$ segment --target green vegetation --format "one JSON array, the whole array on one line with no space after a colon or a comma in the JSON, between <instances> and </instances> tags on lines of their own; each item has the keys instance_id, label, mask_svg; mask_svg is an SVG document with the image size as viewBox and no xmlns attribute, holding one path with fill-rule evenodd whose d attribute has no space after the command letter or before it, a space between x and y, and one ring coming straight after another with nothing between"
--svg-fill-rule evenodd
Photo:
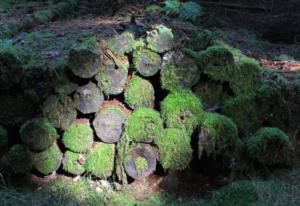
<instances>
[{"instance_id":1,"label":"green vegetation","mask_svg":"<svg viewBox=\"0 0 300 206\"><path fill-rule=\"evenodd\" d=\"M29 147L30 149L40 151L45 149L52 145L57 138L58 136L56 129L52 126L52 124L45 120L41 119L31 119L23 124L20 129L20 133L21 139L25 145Z\"/></svg>"},{"instance_id":2,"label":"green vegetation","mask_svg":"<svg viewBox=\"0 0 300 206\"><path fill-rule=\"evenodd\" d=\"M98 144L95 144L93 148L92 148L87 156L86 162L84 166L87 172L89 172L93 175L99 178L106 178L110 176L111 176L114 166L115 146L114 144L96 143Z\"/></svg>"},{"instance_id":3,"label":"green vegetation","mask_svg":"<svg viewBox=\"0 0 300 206\"><path fill-rule=\"evenodd\" d=\"M171 29L170 29L163 25L156 25L147 35L146 39L147 43L147 47L154 52L163 53L172 49L173 45L174 36Z\"/></svg>"},{"instance_id":4,"label":"green vegetation","mask_svg":"<svg viewBox=\"0 0 300 206\"><path fill-rule=\"evenodd\" d=\"M179 17L180 19L189 20L195 20L200 16L203 14L202 9L202 7L197 3L193 1L181 2L178 0L165 0L164 3L164 11L169 15L175 15Z\"/></svg>"},{"instance_id":5,"label":"green vegetation","mask_svg":"<svg viewBox=\"0 0 300 206\"><path fill-rule=\"evenodd\" d=\"M156 74L160 69L161 65L161 56L156 53L146 49L138 49L140 50L136 50L133 54L133 62L134 66L138 71L140 74L146 77L152 76Z\"/></svg>"},{"instance_id":6,"label":"green vegetation","mask_svg":"<svg viewBox=\"0 0 300 206\"><path fill-rule=\"evenodd\" d=\"M158 147L160 152L160 156L159 160L165 170L182 170L188 167L192 159L192 149L190 143L190 137L183 131L179 129L178 129L168 128L170 129L165 129L161 134L156 140L155 143L156 143Z\"/></svg>"},{"instance_id":7,"label":"green vegetation","mask_svg":"<svg viewBox=\"0 0 300 206\"><path fill-rule=\"evenodd\" d=\"M179 90L175 92L168 95L161 103L161 112L162 118L166 124L170 128L177 128L181 129L186 130L187 134L191 135L196 127L203 121L204 115L205 113L202 108L203 107L201 102L191 91L187 90Z\"/></svg>"},{"instance_id":8,"label":"green vegetation","mask_svg":"<svg viewBox=\"0 0 300 206\"><path fill-rule=\"evenodd\" d=\"M66 151L62 160L62 166L63 170L70 174L76 175L80 175L84 173L85 171L83 164L80 162L80 158L84 157L84 155L82 154L74 153L70 151Z\"/></svg>"},{"instance_id":9,"label":"green vegetation","mask_svg":"<svg viewBox=\"0 0 300 206\"><path fill-rule=\"evenodd\" d=\"M146 108L140 108L136 110L128 117L128 118L125 125L125 130L128 136L129 140L133 141L134 142L150 142L154 140L159 136L163 129L163 122L159 114L159 113L152 109Z\"/></svg>"},{"instance_id":10,"label":"green vegetation","mask_svg":"<svg viewBox=\"0 0 300 206\"><path fill-rule=\"evenodd\" d=\"M293 151L292 143L289 139L288 135L284 133L284 132L277 128L262 128L255 133L252 137L247 140L246 145L247 149L247 153L250 159L264 166L269 167L279 165L288 165L291 160L292 149Z\"/></svg>"},{"instance_id":11,"label":"green vegetation","mask_svg":"<svg viewBox=\"0 0 300 206\"><path fill-rule=\"evenodd\" d=\"M189 41L187 43L186 47L191 49L194 51L201 51L206 49L207 47L212 46L212 45L214 42L214 33L209 30L202 30L204 31L197 32L193 38Z\"/></svg>"},{"instance_id":12,"label":"green vegetation","mask_svg":"<svg viewBox=\"0 0 300 206\"><path fill-rule=\"evenodd\" d=\"M34 151L32 154L33 160L33 164L34 168L42 174L45 175L47 175L55 171L60 167L63 154L61 152L59 148L55 142L52 146L45 150L41 152L35 153Z\"/></svg>"},{"instance_id":13,"label":"green vegetation","mask_svg":"<svg viewBox=\"0 0 300 206\"><path fill-rule=\"evenodd\" d=\"M8 133L6 129L0 125L0 153L1 151L7 144L9 139L8 138Z\"/></svg>"},{"instance_id":14,"label":"green vegetation","mask_svg":"<svg viewBox=\"0 0 300 206\"><path fill-rule=\"evenodd\" d=\"M88 119L80 119L76 121L64 132L64 133L62 141L65 146L70 150L74 152L84 152L88 151L91 147L93 143L93 131L90 126Z\"/></svg>"},{"instance_id":15,"label":"green vegetation","mask_svg":"<svg viewBox=\"0 0 300 206\"><path fill-rule=\"evenodd\" d=\"M4 156L4 162L8 164L15 174L16 173L24 173L29 172L32 168L33 163L32 160L30 153L26 147L22 145L16 144L17 145L13 145L10 149Z\"/></svg>"},{"instance_id":16,"label":"green vegetation","mask_svg":"<svg viewBox=\"0 0 300 206\"><path fill-rule=\"evenodd\" d=\"M206 152L207 156L224 154L225 153L233 154L238 140L238 131L237 126L233 123L231 119L225 116L217 114L212 113L207 115L201 127L201 134L199 137L199 157L200 159L204 151Z\"/></svg>"},{"instance_id":17,"label":"green vegetation","mask_svg":"<svg viewBox=\"0 0 300 206\"><path fill-rule=\"evenodd\" d=\"M135 163L136 169L138 173L143 173L145 170L146 169L148 168L148 163L146 159L142 157L137 157L135 161Z\"/></svg>"},{"instance_id":18,"label":"green vegetation","mask_svg":"<svg viewBox=\"0 0 300 206\"><path fill-rule=\"evenodd\" d=\"M117 54L122 55L123 55L132 51L134 47L135 42L134 39L135 37L133 33L126 31L114 38L109 40L107 43L107 46L109 50Z\"/></svg>"},{"instance_id":19,"label":"green vegetation","mask_svg":"<svg viewBox=\"0 0 300 206\"><path fill-rule=\"evenodd\" d=\"M155 98L154 93L154 89L151 83L147 80L143 79L140 77L135 75L128 83L128 87L125 91L125 102L133 109L144 107L154 108L154 100Z\"/></svg>"}]
</instances>

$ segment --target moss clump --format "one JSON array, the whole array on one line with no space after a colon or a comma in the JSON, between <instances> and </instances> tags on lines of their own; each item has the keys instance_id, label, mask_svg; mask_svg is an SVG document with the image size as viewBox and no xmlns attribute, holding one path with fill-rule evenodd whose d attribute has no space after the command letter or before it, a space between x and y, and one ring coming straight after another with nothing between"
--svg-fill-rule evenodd
<instances>
[{"instance_id":1,"label":"moss clump","mask_svg":"<svg viewBox=\"0 0 300 206\"><path fill-rule=\"evenodd\" d=\"M157 25L149 32L148 33L146 39L147 43L147 47L151 50L155 52L162 53L171 50L173 46L174 36L171 29L170 29L163 25Z\"/></svg>"},{"instance_id":2,"label":"moss clump","mask_svg":"<svg viewBox=\"0 0 300 206\"><path fill-rule=\"evenodd\" d=\"M288 165L289 161L291 160L292 148L292 143L289 139L288 135L279 129L275 128L266 127L259 130L250 138L246 142L247 153L250 159L264 166Z\"/></svg>"},{"instance_id":3,"label":"moss clump","mask_svg":"<svg viewBox=\"0 0 300 206\"><path fill-rule=\"evenodd\" d=\"M70 150L74 152L85 152L89 149L90 149L93 143L93 131L90 126L89 121L88 119L79 119L73 123L64 133L62 141L65 146Z\"/></svg>"},{"instance_id":4,"label":"moss clump","mask_svg":"<svg viewBox=\"0 0 300 206\"><path fill-rule=\"evenodd\" d=\"M225 116L217 114L211 114L207 115L201 127L201 133L199 137L198 147L199 149L199 157L200 159L204 151L205 151L208 156L222 154L226 153L233 154L234 151L237 144L238 138L238 130L236 124L229 118Z\"/></svg>"},{"instance_id":5,"label":"moss clump","mask_svg":"<svg viewBox=\"0 0 300 206\"><path fill-rule=\"evenodd\" d=\"M84 168L85 166L86 171L90 172L90 173L99 178L105 178L109 177L112 173L114 165L115 148L115 144L111 144L97 143L90 151L90 152L87 157L86 162Z\"/></svg>"},{"instance_id":6,"label":"moss clump","mask_svg":"<svg viewBox=\"0 0 300 206\"><path fill-rule=\"evenodd\" d=\"M136 169L138 173L143 173L144 170L148 168L148 162L145 158L141 157L137 157L135 161L135 163Z\"/></svg>"},{"instance_id":7,"label":"moss clump","mask_svg":"<svg viewBox=\"0 0 300 206\"><path fill-rule=\"evenodd\" d=\"M133 49L134 38L135 38L134 34L130 32L126 31L127 32L124 32L120 35L108 41L107 45L110 51L111 51L117 54L123 55L132 51Z\"/></svg>"},{"instance_id":8,"label":"moss clump","mask_svg":"<svg viewBox=\"0 0 300 206\"><path fill-rule=\"evenodd\" d=\"M36 153L32 153L33 159L33 165L38 171L44 175L47 175L55 171L60 167L63 154L61 152L56 143L55 142L52 146L45 150L41 152Z\"/></svg>"},{"instance_id":9,"label":"moss clump","mask_svg":"<svg viewBox=\"0 0 300 206\"><path fill-rule=\"evenodd\" d=\"M187 90L179 90L175 92L168 95L161 103L161 110L162 118L166 124L170 128L175 128L184 129L190 136L194 130L203 120L205 112L203 111L203 107L201 102L191 91Z\"/></svg>"},{"instance_id":10,"label":"moss clump","mask_svg":"<svg viewBox=\"0 0 300 206\"><path fill-rule=\"evenodd\" d=\"M153 109L145 108L140 108L136 110L128 117L128 118L125 125L125 130L128 136L129 140L136 142L150 142L156 139L160 134L163 129L163 122L158 112L154 111Z\"/></svg>"},{"instance_id":11,"label":"moss clump","mask_svg":"<svg viewBox=\"0 0 300 206\"><path fill-rule=\"evenodd\" d=\"M69 67L74 74L82 78L90 78L94 76L99 70L100 69L103 56L101 51L100 46L96 39L97 38L91 37L83 39L81 43L79 43L73 46L70 51L69 56Z\"/></svg>"},{"instance_id":12,"label":"moss clump","mask_svg":"<svg viewBox=\"0 0 300 206\"><path fill-rule=\"evenodd\" d=\"M179 52L169 52L164 55L163 60L163 64L162 68L160 81L161 81L162 88L167 89L165 90L173 91L179 89L189 89L199 81L201 72L196 63L194 60L184 55L183 53Z\"/></svg>"},{"instance_id":13,"label":"moss clump","mask_svg":"<svg viewBox=\"0 0 300 206\"><path fill-rule=\"evenodd\" d=\"M214 106L217 105L221 105L223 101L224 101L230 97L227 92L222 83L220 82L215 81L211 80L208 80L204 82L200 82L193 87L193 92L201 99L203 104L205 108L209 108Z\"/></svg>"},{"instance_id":14,"label":"moss clump","mask_svg":"<svg viewBox=\"0 0 300 206\"><path fill-rule=\"evenodd\" d=\"M67 172L68 173L75 175L80 175L84 173L85 171L83 164L83 163L85 163L80 161L84 161L81 156L83 156L83 154L74 153L70 151L66 151L62 160L62 162L63 170Z\"/></svg>"},{"instance_id":15,"label":"moss clump","mask_svg":"<svg viewBox=\"0 0 300 206\"><path fill-rule=\"evenodd\" d=\"M154 94L154 89L152 85L148 80L142 79L142 78L138 76L134 76L128 83L128 87L125 91L125 102L133 109L144 107L153 108L154 106L155 95Z\"/></svg>"},{"instance_id":16,"label":"moss clump","mask_svg":"<svg viewBox=\"0 0 300 206\"><path fill-rule=\"evenodd\" d=\"M197 32L193 38L188 42L187 47L188 47L195 51L201 51L205 49L213 43L213 38L214 40L213 33L211 31L207 30L202 30L204 31Z\"/></svg>"},{"instance_id":17,"label":"moss clump","mask_svg":"<svg viewBox=\"0 0 300 206\"><path fill-rule=\"evenodd\" d=\"M6 129L0 125L0 151L7 145L8 141L8 133Z\"/></svg>"},{"instance_id":18,"label":"moss clump","mask_svg":"<svg viewBox=\"0 0 300 206\"><path fill-rule=\"evenodd\" d=\"M29 172L32 168L33 162L30 154L28 150L27 150L25 146L16 144L12 146L6 155L4 155L4 161L10 166L14 173L24 173Z\"/></svg>"},{"instance_id":19,"label":"moss clump","mask_svg":"<svg viewBox=\"0 0 300 206\"><path fill-rule=\"evenodd\" d=\"M53 125L54 127L63 129L67 129L77 117L76 106L77 106L75 102L69 97L65 96L61 98L57 96L53 95L50 95L45 101L42 106L43 116L49 120Z\"/></svg>"},{"instance_id":20,"label":"moss clump","mask_svg":"<svg viewBox=\"0 0 300 206\"><path fill-rule=\"evenodd\" d=\"M140 74L146 77L152 76L156 74L160 69L161 65L161 56L156 53L146 49L138 49L140 50L136 50L133 54L133 61L134 67L138 70Z\"/></svg>"},{"instance_id":21,"label":"moss clump","mask_svg":"<svg viewBox=\"0 0 300 206\"><path fill-rule=\"evenodd\" d=\"M23 124L20 129L20 135L21 139L30 149L40 151L45 149L52 145L55 140L57 139L58 135L56 130L52 125L52 124L45 120L41 119L31 119Z\"/></svg>"},{"instance_id":22,"label":"moss clump","mask_svg":"<svg viewBox=\"0 0 300 206\"><path fill-rule=\"evenodd\" d=\"M188 167L192 159L192 149L190 143L190 137L183 131L179 129L170 128L164 130L159 137L159 138L156 139L155 143L156 143L158 147L160 152L160 156L159 160L165 170L169 169L172 170L182 170Z\"/></svg>"}]
</instances>

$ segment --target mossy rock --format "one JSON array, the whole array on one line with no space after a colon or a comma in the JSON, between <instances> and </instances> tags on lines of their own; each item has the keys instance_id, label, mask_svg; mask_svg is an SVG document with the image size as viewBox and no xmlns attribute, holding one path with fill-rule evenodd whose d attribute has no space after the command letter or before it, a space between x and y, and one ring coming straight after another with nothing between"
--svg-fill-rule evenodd
<instances>
[{"instance_id":1,"label":"mossy rock","mask_svg":"<svg viewBox=\"0 0 300 206\"><path fill-rule=\"evenodd\" d=\"M60 150L56 143L54 143L54 144L45 150L41 152L36 153L32 153L33 160L33 164L34 168L42 174L45 175L47 175L55 171L60 167L63 155Z\"/></svg>"},{"instance_id":2,"label":"mossy rock","mask_svg":"<svg viewBox=\"0 0 300 206\"><path fill-rule=\"evenodd\" d=\"M79 43L73 46L70 51L69 56L69 67L72 72L77 76L83 78L90 78L96 75L100 69L103 57L100 45L94 37L91 37L84 39Z\"/></svg>"},{"instance_id":3,"label":"mossy rock","mask_svg":"<svg viewBox=\"0 0 300 206\"><path fill-rule=\"evenodd\" d=\"M205 50L205 49L213 44L214 37L212 32L208 30L203 30L198 32L197 32L193 38L188 42L186 46L189 48L190 48L195 51L200 51Z\"/></svg>"},{"instance_id":4,"label":"mossy rock","mask_svg":"<svg viewBox=\"0 0 300 206\"><path fill-rule=\"evenodd\" d=\"M133 54L133 63L135 68L142 76L149 77L154 75L160 70L161 66L161 58L158 54L147 49L137 49Z\"/></svg>"},{"instance_id":5,"label":"mossy rock","mask_svg":"<svg viewBox=\"0 0 300 206\"><path fill-rule=\"evenodd\" d=\"M70 151L66 151L63 157L62 162L62 167L64 171L70 174L75 175L81 175L85 172L84 163L84 155L79 153L75 153Z\"/></svg>"},{"instance_id":6,"label":"mossy rock","mask_svg":"<svg viewBox=\"0 0 300 206\"><path fill-rule=\"evenodd\" d=\"M5 128L0 125L0 152L1 154L1 150L7 145L9 139L8 138L8 132Z\"/></svg>"},{"instance_id":7,"label":"mossy rock","mask_svg":"<svg viewBox=\"0 0 300 206\"><path fill-rule=\"evenodd\" d=\"M161 118L159 113L152 109L148 108L140 108L136 110L128 117L128 118L125 125L125 130L128 137L130 141L137 142L151 142L157 138L161 133L163 129L163 122Z\"/></svg>"},{"instance_id":8,"label":"mossy rock","mask_svg":"<svg viewBox=\"0 0 300 206\"><path fill-rule=\"evenodd\" d=\"M135 37L133 33L126 31L124 32L118 36L117 36L114 38L109 40L107 44L109 50L115 53L121 55L125 55L123 54L128 53L132 51L133 50L133 46L132 46Z\"/></svg>"},{"instance_id":9,"label":"mossy rock","mask_svg":"<svg viewBox=\"0 0 300 206\"><path fill-rule=\"evenodd\" d=\"M238 129L235 123L229 118L225 116L217 114L212 113L207 115L201 127L201 132L199 136L198 149L199 160L205 150L207 156L214 156L218 155L227 154L233 155L238 141Z\"/></svg>"},{"instance_id":10,"label":"mossy rock","mask_svg":"<svg viewBox=\"0 0 300 206\"><path fill-rule=\"evenodd\" d=\"M0 109L1 110L0 117L0 124L6 126L18 126L26 121L31 118L35 116L38 111L37 107L36 102L31 99L28 95L20 94L16 94L12 95L0 95L1 100Z\"/></svg>"},{"instance_id":11,"label":"mossy rock","mask_svg":"<svg viewBox=\"0 0 300 206\"><path fill-rule=\"evenodd\" d=\"M45 149L52 145L56 140L58 136L57 132L53 125L46 120L42 119L35 118L28 121L23 124L20 129L20 135L22 142L32 150L40 151Z\"/></svg>"},{"instance_id":12,"label":"mossy rock","mask_svg":"<svg viewBox=\"0 0 300 206\"><path fill-rule=\"evenodd\" d=\"M93 131L90 126L89 120L87 119L78 119L64 132L63 136L62 141L66 148L74 152L86 152L92 147L93 141Z\"/></svg>"},{"instance_id":13,"label":"mossy rock","mask_svg":"<svg viewBox=\"0 0 300 206\"><path fill-rule=\"evenodd\" d=\"M161 73L161 77L160 81L161 81L162 88L167 90L172 91L179 89L189 89L199 81L201 72L197 65L197 63L192 59L180 52L169 52L164 55L163 60L163 64Z\"/></svg>"},{"instance_id":14,"label":"mossy rock","mask_svg":"<svg viewBox=\"0 0 300 206\"><path fill-rule=\"evenodd\" d=\"M86 162L84 166L86 170L86 171L99 178L107 178L112 175L112 173L114 166L115 149L115 145L114 144L96 143L95 144L93 148L92 148L87 156Z\"/></svg>"},{"instance_id":15,"label":"mossy rock","mask_svg":"<svg viewBox=\"0 0 300 206\"><path fill-rule=\"evenodd\" d=\"M166 124L167 128L177 128L185 130L190 136L194 130L203 120L205 112L203 111L203 107L201 102L199 98L192 93L191 91L187 90L179 90L172 93L167 96L161 103L161 112L162 118Z\"/></svg>"},{"instance_id":16,"label":"mossy rock","mask_svg":"<svg viewBox=\"0 0 300 206\"><path fill-rule=\"evenodd\" d=\"M22 145L16 144L17 145L13 145L10 149L4 156L4 162L8 164L13 171L13 172L17 174L20 173L26 173L28 172L32 169L33 163L30 153L26 147Z\"/></svg>"},{"instance_id":17,"label":"mossy rock","mask_svg":"<svg viewBox=\"0 0 300 206\"><path fill-rule=\"evenodd\" d=\"M154 106L155 95L154 94L154 89L151 83L147 80L135 75L128 83L128 86L125 91L125 101L128 105L130 108L134 109L144 107L153 108Z\"/></svg>"},{"instance_id":18,"label":"mossy rock","mask_svg":"<svg viewBox=\"0 0 300 206\"><path fill-rule=\"evenodd\" d=\"M77 117L76 104L69 96L60 97L55 95L50 95L44 102L42 106L43 116L49 120L56 128L60 128L64 130L68 128L76 118Z\"/></svg>"},{"instance_id":19,"label":"mossy rock","mask_svg":"<svg viewBox=\"0 0 300 206\"><path fill-rule=\"evenodd\" d=\"M126 108L119 102L115 101L106 101L108 102L104 102L100 109L96 114L96 116L93 122L93 126L95 130L96 134L100 139L102 141L108 143L113 143L117 142L120 138L122 134L123 130L123 126L127 118Z\"/></svg>"},{"instance_id":20,"label":"mossy rock","mask_svg":"<svg viewBox=\"0 0 300 206\"><path fill-rule=\"evenodd\" d=\"M246 145L248 157L255 162L267 167L287 165L290 163L293 147L292 143L289 139L288 135L279 129L275 128L265 127L267 128L262 128L255 133L252 137L247 140Z\"/></svg>"},{"instance_id":21,"label":"mossy rock","mask_svg":"<svg viewBox=\"0 0 300 206\"><path fill-rule=\"evenodd\" d=\"M78 88L77 91L77 93L75 95L75 100L80 103L78 103L77 109L84 114L94 113L98 111L100 106L104 100L104 97L102 92L95 84L90 82L86 85Z\"/></svg>"},{"instance_id":22,"label":"mossy rock","mask_svg":"<svg viewBox=\"0 0 300 206\"><path fill-rule=\"evenodd\" d=\"M182 170L188 167L192 159L192 149L190 143L190 138L184 130L172 128L166 128L156 140L155 142L158 146L160 155L159 156L159 160L162 166L165 170Z\"/></svg>"},{"instance_id":23,"label":"mossy rock","mask_svg":"<svg viewBox=\"0 0 300 206\"><path fill-rule=\"evenodd\" d=\"M229 93L225 87L221 82L219 82L211 80L207 80L205 81L201 81L196 84L193 88L193 92L201 99L203 104L205 108L209 108L213 107L217 105L222 105L222 104L226 99L230 98Z\"/></svg>"},{"instance_id":24,"label":"mossy rock","mask_svg":"<svg viewBox=\"0 0 300 206\"><path fill-rule=\"evenodd\" d=\"M135 179L140 179L144 178L148 176L154 172L156 168L156 162L157 154L155 149L149 145L145 144L136 144L138 145L131 146L128 150L125 157L123 164L126 172L129 176Z\"/></svg>"},{"instance_id":25,"label":"mossy rock","mask_svg":"<svg viewBox=\"0 0 300 206\"><path fill-rule=\"evenodd\" d=\"M117 95L123 92L127 80L129 63L128 62L128 58L125 56L121 56L119 57L115 57L119 59L122 58L122 60L118 60L122 63L118 66L112 59L104 59L103 62L102 66L99 72L95 77L97 81L98 86L101 88L106 95L112 94L113 95Z\"/></svg>"},{"instance_id":26,"label":"mossy rock","mask_svg":"<svg viewBox=\"0 0 300 206\"><path fill-rule=\"evenodd\" d=\"M173 46L174 36L171 29L170 29L163 25L155 25L152 30L147 33L146 42L147 40L147 48L148 48L153 51L159 53L163 53L171 50Z\"/></svg>"}]
</instances>

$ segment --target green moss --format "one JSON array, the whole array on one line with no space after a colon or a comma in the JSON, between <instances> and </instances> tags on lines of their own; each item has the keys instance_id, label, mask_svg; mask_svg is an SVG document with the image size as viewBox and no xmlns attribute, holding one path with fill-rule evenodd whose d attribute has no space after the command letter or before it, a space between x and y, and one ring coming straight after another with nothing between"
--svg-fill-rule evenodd
<instances>
[{"instance_id":1,"label":"green moss","mask_svg":"<svg viewBox=\"0 0 300 206\"><path fill-rule=\"evenodd\" d=\"M0 151L7 145L8 141L8 133L6 129L0 125Z\"/></svg>"},{"instance_id":2,"label":"green moss","mask_svg":"<svg viewBox=\"0 0 300 206\"><path fill-rule=\"evenodd\" d=\"M237 144L238 138L238 131L237 127L235 123L233 123L231 119L225 116L217 114L212 113L207 115L201 127L201 134L199 137L198 147L199 149L199 157L200 159L204 151L205 151L208 156L222 154L226 153L233 154L234 151Z\"/></svg>"},{"instance_id":3,"label":"green moss","mask_svg":"<svg viewBox=\"0 0 300 206\"><path fill-rule=\"evenodd\" d=\"M146 44L144 40L145 39L140 38L138 39L137 39L133 41L131 46L132 46L133 51L138 49L143 48L147 45Z\"/></svg>"},{"instance_id":4,"label":"green moss","mask_svg":"<svg viewBox=\"0 0 300 206\"><path fill-rule=\"evenodd\" d=\"M16 144L18 145L13 145L10 149L7 154L4 155L4 161L10 166L14 173L24 173L29 172L32 168L33 163L32 160L31 156L29 152L26 148L25 146Z\"/></svg>"},{"instance_id":5,"label":"green moss","mask_svg":"<svg viewBox=\"0 0 300 206\"><path fill-rule=\"evenodd\" d=\"M148 108L140 108L136 110L128 117L128 118L125 125L125 129L128 136L129 140L136 142L141 142L145 141L146 142L155 140L160 134L163 129L163 122L158 112Z\"/></svg>"},{"instance_id":6,"label":"green moss","mask_svg":"<svg viewBox=\"0 0 300 206\"><path fill-rule=\"evenodd\" d=\"M134 38L135 38L133 33L126 31L120 35L114 38L109 40L107 44L109 50L117 54L123 55L132 51L133 49L134 42Z\"/></svg>"},{"instance_id":7,"label":"green moss","mask_svg":"<svg viewBox=\"0 0 300 206\"><path fill-rule=\"evenodd\" d=\"M139 174L143 173L144 170L148 168L148 163L146 159L142 157L137 157L135 161L135 163L136 169Z\"/></svg>"},{"instance_id":8,"label":"green moss","mask_svg":"<svg viewBox=\"0 0 300 206\"><path fill-rule=\"evenodd\" d=\"M160 138L157 138L155 142L159 148L160 156L159 160L165 170L169 169L172 170L182 170L188 167L192 159L192 149L190 143L190 137L183 131L179 129L177 129L170 128L164 130L159 137Z\"/></svg>"},{"instance_id":9,"label":"green moss","mask_svg":"<svg viewBox=\"0 0 300 206\"><path fill-rule=\"evenodd\" d=\"M163 60L164 58L161 74L160 80L162 87L163 88L167 90L172 91L179 89L189 89L199 81L201 72L196 63L194 60L184 55L180 52L169 52L164 55Z\"/></svg>"},{"instance_id":10,"label":"green moss","mask_svg":"<svg viewBox=\"0 0 300 206\"><path fill-rule=\"evenodd\" d=\"M84 166L80 163L80 159L83 154L74 153L70 151L66 151L62 160L62 162L63 170L67 172L68 173L75 175L80 175L84 173L85 171Z\"/></svg>"},{"instance_id":11,"label":"green moss","mask_svg":"<svg viewBox=\"0 0 300 206\"><path fill-rule=\"evenodd\" d=\"M40 151L45 149L52 145L55 140L57 139L58 135L56 130L52 125L52 124L45 120L41 119L31 119L23 124L20 129L20 133L21 139L30 149Z\"/></svg>"},{"instance_id":12,"label":"green moss","mask_svg":"<svg viewBox=\"0 0 300 206\"><path fill-rule=\"evenodd\" d=\"M275 128L266 127L259 130L250 138L246 142L247 151L249 158L258 163L264 166L287 165L291 159L292 149L292 143L289 139L288 135L279 129Z\"/></svg>"},{"instance_id":13,"label":"green moss","mask_svg":"<svg viewBox=\"0 0 300 206\"><path fill-rule=\"evenodd\" d=\"M38 171L44 175L47 175L55 171L59 168L61 164L62 156L63 156L59 148L55 142L54 144L47 149L41 152L36 153L32 153L33 161L33 165Z\"/></svg>"},{"instance_id":14,"label":"green moss","mask_svg":"<svg viewBox=\"0 0 300 206\"><path fill-rule=\"evenodd\" d=\"M35 20L36 18L38 22L42 23L46 23L52 20L53 18L54 20L54 14L49 8L48 10L44 10L36 11L34 14Z\"/></svg>"},{"instance_id":15,"label":"green moss","mask_svg":"<svg viewBox=\"0 0 300 206\"><path fill-rule=\"evenodd\" d=\"M193 38L187 43L187 47L188 47L195 51L200 51L205 49L213 43L213 41L214 37L212 32L208 30L202 30L204 31L197 32Z\"/></svg>"},{"instance_id":16,"label":"green moss","mask_svg":"<svg viewBox=\"0 0 300 206\"><path fill-rule=\"evenodd\" d=\"M90 126L90 125L87 119L87 122L84 123L80 123L74 122L64 133L62 141L65 146L69 149L74 152L85 152L92 146L93 142L93 131Z\"/></svg>"},{"instance_id":17,"label":"green moss","mask_svg":"<svg viewBox=\"0 0 300 206\"><path fill-rule=\"evenodd\" d=\"M172 30L163 25L156 25L152 30L148 32L146 39L147 43L147 47L151 50L155 52L162 53L171 50L173 46L174 34L173 36Z\"/></svg>"},{"instance_id":18,"label":"green moss","mask_svg":"<svg viewBox=\"0 0 300 206\"><path fill-rule=\"evenodd\" d=\"M160 69L161 65L161 56L156 53L146 49L138 49L140 50L136 50L133 54L133 63L136 70L142 75L146 77L152 76L156 74Z\"/></svg>"},{"instance_id":19,"label":"green moss","mask_svg":"<svg viewBox=\"0 0 300 206\"><path fill-rule=\"evenodd\" d=\"M154 100L155 98L154 93L154 89L151 83L147 80L143 79L140 77L135 75L128 83L128 87L125 91L125 102L133 109L139 108L142 107L146 107L153 108L154 106Z\"/></svg>"},{"instance_id":20,"label":"green moss","mask_svg":"<svg viewBox=\"0 0 300 206\"><path fill-rule=\"evenodd\" d=\"M174 128L185 129L189 136L191 135L196 127L203 121L204 115L203 107L201 102L191 91L187 90L179 90L175 92L168 95L161 103L161 109L162 119L166 122L167 127Z\"/></svg>"},{"instance_id":21,"label":"green moss","mask_svg":"<svg viewBox=\"0 0 300 206\"><path fill-rule=\"evenodd\" d=\"M150 4L152 5L147 6L145 10L145 12L147 15L151 15L159 13L162 11L162 7L158 6L160 5L154 4Z\"/></svg>"},{"instance_id":22,"label":"green moss","mask_svg":"<svg viewBox=\"0 0 300 206\"><path fill-rule=\"evenodd\" d=\"M112 144L97 143L90 151L90 152L87 157L86 162L84 168L85 166L86 171L90 172L90 173L99 178L106 178L110 176L111 176L114 166L115 146L116 145Z\"/></svg>"}]
</instances>

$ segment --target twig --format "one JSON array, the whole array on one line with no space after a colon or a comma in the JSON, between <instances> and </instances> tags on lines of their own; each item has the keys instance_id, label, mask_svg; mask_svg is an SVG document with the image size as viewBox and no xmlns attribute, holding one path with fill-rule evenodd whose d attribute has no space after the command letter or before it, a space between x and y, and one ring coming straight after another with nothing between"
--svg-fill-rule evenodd
<instances>
[{"instance_id":1,"label":"twig","mask_svg":"<svg viewBox=\"0 0 300 206\"><path fill-rule=\"evenodd\" d=\"M266 11L266 8L261 7L249 6L238 4L223 3L215 2L205 1L201 1L201 5L206 6L216 6L228 8L242 9L253 10L257 10ZM267 9L268 11L270 10L268 9Z\"/></svg>"}]
</instances>

